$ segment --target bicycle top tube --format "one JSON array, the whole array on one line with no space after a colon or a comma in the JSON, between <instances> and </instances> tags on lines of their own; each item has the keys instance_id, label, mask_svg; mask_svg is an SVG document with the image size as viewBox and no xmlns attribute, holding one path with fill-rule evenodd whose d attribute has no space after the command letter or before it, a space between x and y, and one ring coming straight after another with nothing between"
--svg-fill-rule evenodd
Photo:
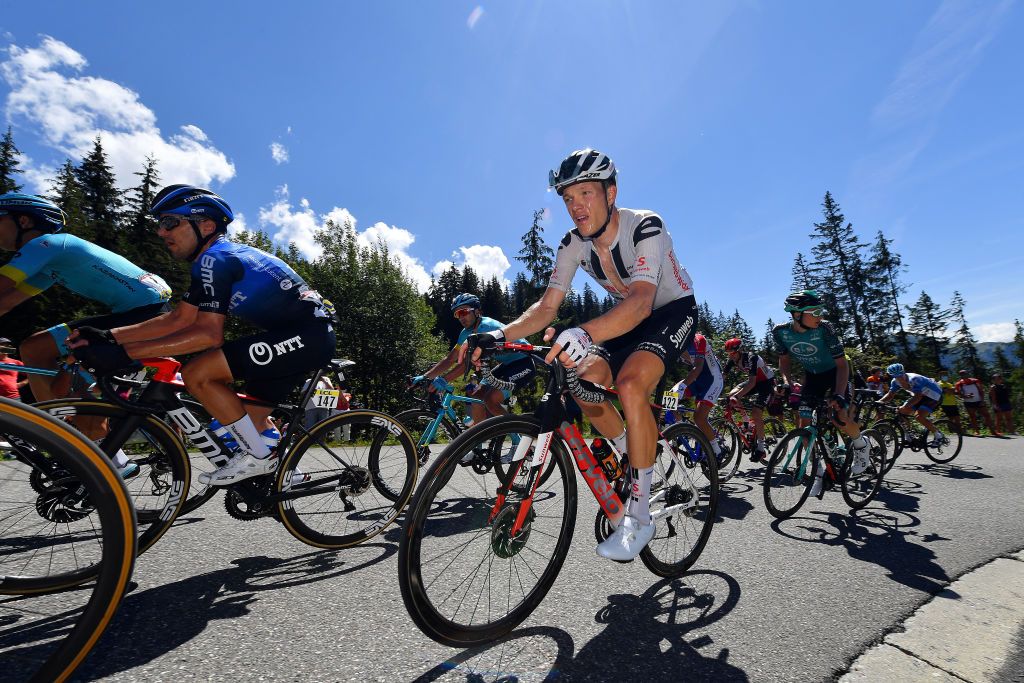
<instances>
[{"instance_id":1,"label":"bicycle top tube","mask_svg":"<svg viewBox=\"0 0 1024 683\"><path fill-rule=\"evenodd\" d=\"M46 376L55 376L60 372L57 370L47 369L30 366L9 364L7 363L0 363L0 370L5 370L21 372L26 374L30 374Z\"/></svg>"}]
</instances>

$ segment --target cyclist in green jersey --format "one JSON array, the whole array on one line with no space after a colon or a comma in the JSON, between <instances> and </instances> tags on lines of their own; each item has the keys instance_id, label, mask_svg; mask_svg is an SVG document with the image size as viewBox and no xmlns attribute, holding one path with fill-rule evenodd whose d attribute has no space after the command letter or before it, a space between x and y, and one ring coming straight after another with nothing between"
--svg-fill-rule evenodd
<instances>
[{"instance_id":1,"label":"cyclist in green jersey","mask_svg":"<svg viewBox=\"0 0 1024 683\"><path fill-rule=\"evenodd\" d=\"M779 356L779 370L785 383L791 384L792 358L796 359L805 369L801 405L815 409L827 395L835 411L836 426L851 438L854 461L851 470L856 475L864 471L870 464L870 447L867 439L861 436L859 424L849 416L848 409L852 396L850 382L850 366L846 358L843 343L830 323L823 319L825 311L821 298L815 290L805 290L788 295L785 301L785 310L791 313L792 321L778 325L771 331ZM810 494L820 496L822 492L820 476L814 483ZM808 426L809 418L799 417L798 426Z\"/></svg>"}]
</instances>

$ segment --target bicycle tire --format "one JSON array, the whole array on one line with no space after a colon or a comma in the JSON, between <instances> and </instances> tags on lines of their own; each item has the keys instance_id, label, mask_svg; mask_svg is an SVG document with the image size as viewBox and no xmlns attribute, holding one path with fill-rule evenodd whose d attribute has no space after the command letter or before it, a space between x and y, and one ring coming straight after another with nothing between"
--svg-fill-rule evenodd
<instances>
[{"instance_id":1,"label":"bicycle tire","mask_svg":"<svg viewBox=\"0 0 1024 683\"><path fill-rule=\"evenodd\" d=\"M788 431L783 421L776 417L767 417L764 421L764 426L765 444L766 448L770 453L772 448L786 435Z\"/></svg>"},{"instance_id":2,"label":"bicycle tire","mask_svg":"<svg viewBox=\"0 0 1024 683\"><path fill-rule=\"evenodd\" d=\"M934 462L938 464L943 464L951 462L958 456L961 451L963 442L963 438L962 434L955 430L951 429L948 419L942 418L932 421L943 435L943 445L936 447L930 446L926 436L926 440L924 450L927 457Z\"/></svg>"},{"instance_id":3,"label":"bicycle tire","mask_svg":"<svg viewBox=\"0 0 1024 683\"><path fill-rule=\"evenodd\" d=\"M660 577L675 578L681 576L697 561L707 544L716 519L719 491L718 468L712 465L714 461L710 444L706 437L695 425L677 422L666 429L663 436L672 447L672 453L664 448L655 461L655 474L651 489L651 514L656 520L655 536L640 553L640 559L651 572ZM695 507L662 516L663 512L670 506L679 508L691 501L694 494L699 502ZM701 452L707 456L694 462ZM699 470L700 476L694 476Z\"/></svg>"},{"instance_id":4,"label":"bicycle tire","mask_svg":"<svg viewBox=\"0 0 1024 683\"><path fill-rule=\"evenodd\" d=\"M398 553L398 571L402 599L414 623L424 634L439 643L456 647L469 647L487 643L508 633L529 616L545 597L564 563L573 535L577 511L576 480L566 446L557 435L552 439L549 458L553 473L543 487L538 486L521 532L515 539L508 534L520 507L524 490L514 484L529 474L529 461L523 460L516 469L503 506L495 512L499 487L506 485L493 470L482 472L459 466L461 460L475 445L518 437L536 440L541 423L531 415L508 415L491 418L463 433L433 462L419 484L405 520ZM530 566L534 558L540 556L543 567ZM468 600L471 604L464 615L459 611ZM490 582L491 572L502 575ZM454 597L461 590L461 599Z\"/></svg>"},{"instance_id":5,"label":"bicycle tire","mask_svg":"<svg viewBox=\"0 0 1024 683\"><path fill-rule=\"evenodd\" d=\"M861 436L867 439L870 445L869 466L863 471L855 476L852 472L852 467L855 459L852 453L848 454L845 461L841 477L841 492L844 499L850 508L856 510L865 507L876 497L881 488L885 472L886 458L886 446L882 435L871 429L861 430Z\"/></svg>"},{"instance_id":6,"label":"bicycle tire","mask_svg":"<svg viewBox=\"0 0 1024 683\"><path fill-rule=\"evenodd\" d=\"M135 511L138 530L137 554L141 555L155 544L171 527L182 511L191 475L189 458L179 438L167 423L153 415L142 416L140 424L122 446L131 461L139 465L139 473L124 482ZM118 406L102 400L66 398L37 403L36 407L73 427L73 419L81 417L101 418L113 421L135 416ZM95 568L84 567L76 583L87 580L95 574ZM99 450L106 452L103 447L112 448L112 444L104 443Z\"/></svg>"},{"instance_id":7,"label":"bicycle tire","mask_svg":"<svg viewBox=\"0 0 1024 683\"><path fill-rule=\"evenodd\" d=\"M797 429L789 432L777 446L768 462L763 482L763 496L767 510L774 517L781 520L789 518L803 505L808 496L819 466L818 458L814 457L811 440L812 436L810 429ZM796 440L800 441L791 452L790 446ZM783 495L783 491L788 491L790 495ZM802 477L800 473L801 466L803 470Z\"/></svg>"},{"instance_id":8,"label":"bicycle tire","mask_svg":"<svg viewBox=\"0 0 1024 683\"><path fill-rule=\"evenodd\" d=\"M123 484L105 457L87 438L43 412L0 397L0 432L7 441L18 438L44 450L49 458L67 471L81 489L75 491L76 495L84 494L94 506L89 516L91 533L100 535L96 541L100 558L95 580L82 610L71 618L73 625L68 633L53 634L53 624L44 630L52 636L53 648L38 644L6 660L5 675L14 679L25 678L32 681L63 681L69 678L89 653L111 621L128 586L134 566L136 545L136 530L134 512ZM53 590L52 581L21 575L13 571L12 561L18 556L17 537L33 542L31 556L39 557L38 534L22 535L5 508L0 514L0 525L6 538L4 558L0 563L0 594L38 594ZM17 487L27 495L38 495L24 479L19 486L13 474L16 460L0 460L6 500ZM67 603L58 606L63 620L68 619ZM50 617L31 610L45 622ZM66 546L68 540L65 536L59 543ZM12 584L16 584L14 591L8 591ZM15 619L25 618L20 613Z\"/></svg>"},{"instance_id":9,"label":"bicycle tire","mask_svg":"<svg viewBox=\"0 0 1024 683\"><path fill-rule=\"evenodd\" d=\"M903 433L896 420L888 419L880 420L871 425L870 429L881 435L886 448L887 453L886 462L886 468L884 474L888 474L892 468L898 456L902 453L903 447Z\"/></svg>"},{"instance_id":10,"label":"bicycle tire","mask_svg":"<svg viewBox=\"0 0 1024 683\"><path fill-rule=\"evenodd\" d=\"M409 433L395 418L376 411L350 410L317 423L284 454L275 479L275 493L296 494L305 489L311 490L308 495L286 499L277 505L280 518L289 532L297 539L314 547L337 549L358 545L381 532L396 520L412 493L418 469L415 445ZM394 500L383 494L371 476L368 461L376 453L378 474L398 493ZM333 444L327 440L328 433L350 426L352 442ZM310 477L308 481L296 483L293 474L301 473Z\"/></svg>"},{"instance_id":11,"label":"bicycle tire","mask_svg":"<svg viewBox=\"0 0 1024 683\"><path fill-rule=\"evenodd\" d=\"M724 457L718 456L718 468L717 479L719 484L729 481L737 472L742 459L740 451L740 438L737 427L732 423L722 418L718 418L710 422L712 429L726 442L727 452ZM676 426L674 423L665 432Z\"/></svg>"}]
</instances>

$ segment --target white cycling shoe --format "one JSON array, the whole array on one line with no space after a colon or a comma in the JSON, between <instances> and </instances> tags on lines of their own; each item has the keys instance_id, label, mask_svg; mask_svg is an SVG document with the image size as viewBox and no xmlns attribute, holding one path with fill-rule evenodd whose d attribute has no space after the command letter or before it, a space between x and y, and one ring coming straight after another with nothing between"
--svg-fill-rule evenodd
<instances>
[{"instance_id":1,"label":"white cycling shoe","mask_svg":"<svg viewBox=\"0 0 1024 683\"><path fill-rule=\"evenodd\" d=\"M864 472L870 465L870 443L866 437L859 437L864 440L864 445L860 447L853 446L853 462L851 466L851 474L856 476Z\"/></svg>"},{"instance_id":2,"label":"white cycling shoe","mask_svg":"<svg viewBox=\"0 0 1024 683\"><path fill-rule=\"evenodd\" d=\"M655 531L655 523L653 519L647 524L640 523L635 517L626 514L618 527L607 539L597 546L596 551L598 555L607 559L622 562L634 560L653 538Z\"/></svg>"},{"instance_id":3,"label":"white cycling shoe","mask_svg":"<svg viewBox=\"0 0 1024 683\"><path fill-rule=\"evenodd\" d=\"M199 481L204 484L215 486L227 486L252 477L273 473L278 467L278 458L276 453L271 454L268 458L259 459L248 453L237 453L226 465L210 473L199 474Z\"/></svg>"}]
</instances>

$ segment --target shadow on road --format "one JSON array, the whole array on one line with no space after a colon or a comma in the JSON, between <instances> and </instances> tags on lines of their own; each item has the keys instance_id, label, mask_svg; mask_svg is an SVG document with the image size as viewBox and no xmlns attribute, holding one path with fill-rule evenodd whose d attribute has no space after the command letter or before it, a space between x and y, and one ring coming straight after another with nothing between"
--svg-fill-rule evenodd
<instances>
[{"instance_id":1,"label":"shadow on road","mask_svg":"<svg viewBox=\"0 0 1024 683\"><path fill-rule=\"evenodd\" d=\"M935 476L942 476L954 479L969 479L974 480L992 478L992 475L985 474L980 466L974 465L941 464L927 463L897 463L893 470L900 469L928 474Z\"/></svg>"},{"instance_id":2,"label":"shadow on road","mask_svg":"<svg viewBox=\"0 0 1024 683\"><path fill-rule=\"evenodd\" d=\"M349 564L345 554L334 551L317 551L291 558L249 557L233 560L235 566L203 574L129 595L123 602L115 619L90 656L76 674L76 680L95 680L145 664L187 642L205 630L209 623L216 620L238 618L248 613L250 604L258 600L258 592L292 587L333 578L379 563L397 553L397 547L391 544L367 543L357 549L377 549L381 554L355 564Z\"/></svg>"},{"instance_id":3,"label":"shadow on road","mask_svg":"<svg viewBox=\"0 0 1024 683\"><path fill-rule=\"evenodd\" d=\"M740 585L728 574L715 571L696 571L679 579L659 581L641 595L613 594L594 619L606 628L573 654L574 642L567 632L553 628L528 628L515 631L506 638L486 646L467 650L424 673L416 681L432 681L455 672L469 683L555 680L616 680L625 677L650 683L661 681L748 681L746 672L729 663L729 648L712 648L713 640L705 634L688 639L689 634L721 619L735 608L740 596Z\"/></svg>"}]
</instances>

